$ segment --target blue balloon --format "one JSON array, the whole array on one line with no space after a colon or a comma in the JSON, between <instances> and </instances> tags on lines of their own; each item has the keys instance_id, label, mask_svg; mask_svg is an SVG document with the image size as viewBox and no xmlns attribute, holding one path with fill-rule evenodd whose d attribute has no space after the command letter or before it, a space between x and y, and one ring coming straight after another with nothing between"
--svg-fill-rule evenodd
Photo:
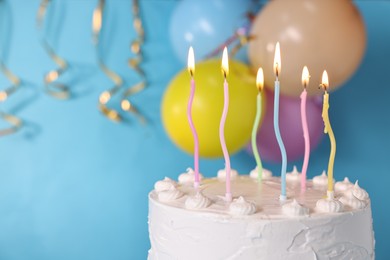
<instances>
[{"instance_id":1,"label":"blue balloon","mask_svg":"<svg viewBox=\"0 0 390 260\"><path fill-rule=\"evenodd\" d=\"M250 10L251 4L251 0L212 0L208 1L204 0L184 0L179 2L176 8L173 12L170 23L170 40L175 53L180 61L186 64L189 46L193 46L195 51L196 58L200 60L226 41L229 37L233 36L236 30L247 23L246 15Z\"/></svg>"}]
</instances>

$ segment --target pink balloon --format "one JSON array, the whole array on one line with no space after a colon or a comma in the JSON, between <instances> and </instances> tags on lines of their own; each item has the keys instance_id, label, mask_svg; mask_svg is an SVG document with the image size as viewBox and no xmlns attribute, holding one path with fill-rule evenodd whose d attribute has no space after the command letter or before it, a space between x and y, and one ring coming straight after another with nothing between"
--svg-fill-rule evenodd
<instances>
[{"instance_id":1,"label":"pink balloon","mask_svg":"<svg viewBox=\"0 0 390 260\"><path fill-rule=\"evenodd\" d=\"M281 95L280 97L279 120L280 131L284 144L286 148L288 161L293 161L301 158L304 154L304 139L301 121L300 106L301 101L299 97L298 98ZM260 155L262 160L270 162L281 162L281 153L275 136L273 120L274 93L270 90L266 90L267 101L266 108L266 113L264 117L262 125L257 135L257 143ZM322 101L321 97L316 96L312 97L308 97L306 106L307 112L307 117L310 139L311 150L315 148L319 143L324 134L324 124L322 120ZM252 153L251 145L249 143L247 150Z\"/></svg>"}]
</instances>

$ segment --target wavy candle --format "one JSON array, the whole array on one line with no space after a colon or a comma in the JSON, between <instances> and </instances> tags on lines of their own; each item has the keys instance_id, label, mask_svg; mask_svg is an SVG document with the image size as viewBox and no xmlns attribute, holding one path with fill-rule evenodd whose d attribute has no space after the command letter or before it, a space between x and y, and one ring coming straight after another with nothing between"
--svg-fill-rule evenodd
<instances>
[{"instance_id":1,"label":"wavy candle","mask_svg":"<svg viewBox=\"0 0 390 260\"><path fill-rule=\"evenodd\" d=\"M307 93L306 89L309 83L309 79L310 77L308 69L305 65L302 72L302 83L304 88L300 96L301 100L301 116L302 126L305 144L305 148L304 159L302 167L301 182L301 189L304 190L306 189L307 170L310 154L310 140L308 127L307 120L306 108L307 98Z\"/></svg>"},{"instance_id":2,"label":"wavy candle","mask_svg":"<svg viewBox=\"0 0 390 260\"><path fill-rule=\"evenodd\" d=\"M224 104L222 116L220 122L220 126L219 131L220 141L225 161L226 181L226 193L225 195L226 201L232 201L231 184L230 178L231 172L230 159L225 140L224 131L225 124L228 111L229 101L229 90L228 85L227 78L229 71L228 59L227 48L225 47L223 52L222 61L222 71L224 78Z\"/></svg>"},{"instance_id":3,"label":"wavy candle","mask_svg":"<svg viewBox=\"0 0 390 260\"><path fill-rule=\"evenodd\" d=\"M258 87L257 102L257 107L255 119L254 124L252 130L252 137L251 141L253 153L256 161L257 167L258 177L258 181L261 182L262 180L262 175L263 169L261 159L258 150L256 140L257 132L261 116L261 98L262 100L261 94L264 84L264 76L263 69L259 67L257 74L256 83L257 89Z\"/></svg>"},{"instance_id":4,"label":"wavy candle","mask_svg":"<svg viewBox=\"0 0 390 260\"><path fill-rule=\"evenodd\" d=\"M193 122L192 115L192 105L195 92L195 79L194 81L195 65L194 52L192 47L189 48L188 59L188 71L191 77L191 81L190 85L191 85L189 101L188 100L187 113L188 121L193 135L194 141L194 171L195 175L194 186L196 188L198 188L200 183L199 172L199 142L197 133Z\"/></svg>"},{"instance_id":5,"label":"wavy candle","mask_svg":"<svg viewBox=\"0 0 390 260\"><path fill-rule=\"evenodd\" d=\"M281 180L281 191L280 200L284 201L287 199L286 192L286 178L287 160L287 156L285 147L280 133L279 122L279 103L280 83L278 79L280 72L281 68L280 45L278 41L275 48L274 65L274 71L276 78L274 88L274 129L276 137L281 153L282 157Z\"/></svg>"},{"instance_id":6,"label":"wavy candle","mask_svg":"<svg viewBox=\"0 0 390 260\"><path fill-rule=\"evenodd\" d=\"M330 154L328 165L328 188L327 193L328 199L333 199L334 195L333 184L333 174L334 162L336 151L336 142L335 138L330 122L328 113L329 105L329 96L328 92L329 84L328 75L326 71L327 70L325 70L322 75L322 81L321 85L325 92L324 97L322 115L325 127L324 129L324 133L327 133L329 137L331 145L331 149Z\"/></svg>"}]
</instances>

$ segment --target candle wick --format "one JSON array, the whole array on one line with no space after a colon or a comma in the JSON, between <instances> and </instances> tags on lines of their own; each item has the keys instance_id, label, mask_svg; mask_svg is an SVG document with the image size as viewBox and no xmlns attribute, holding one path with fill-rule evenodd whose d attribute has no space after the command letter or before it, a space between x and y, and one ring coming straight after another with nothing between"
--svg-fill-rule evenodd
<instances>
[{"instance_id":1,"label":"candle wick","mask_svg":"<svg viewBox=\"0 0 390 260\"><path fill-rule=\"evenodd\" d=\"M321 88L326 92L324 93L328 93L327 89L328 89L327 85L325 84L321 84L323 83L319 84L319 88L318 86L319 90Z\"/></svg>"}]
</instances>

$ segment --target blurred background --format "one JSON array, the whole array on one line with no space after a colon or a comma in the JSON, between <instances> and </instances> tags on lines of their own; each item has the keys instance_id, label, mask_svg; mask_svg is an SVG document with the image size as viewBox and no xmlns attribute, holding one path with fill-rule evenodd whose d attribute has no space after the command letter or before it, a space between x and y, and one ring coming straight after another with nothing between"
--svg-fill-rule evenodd
<instances>
[{"instance_id":1,"label":"blurred background","mask_svg":"<svg viewBox=\"0 0 390 260\"><path fill-rule=\"evenodd\" d=\"M274 79L272 68L274 44L280 40L282 58L280 124L289 159L288 171L295 165L301 168L304 148L299 114L302 66L307 65L311 73L307 108L312 150L308 171L309 179L327 168L330 147L328 137L323 135L321 93L318 87L322 70L327 68L330 79L330 117L337 143L334 177L338 181L347 176L369 192L372 203L377 259L390 259L390 252L385 243L390 239L388 219L390 205L387 201L390 134L388 66L390 55L389 1L338 0L320 1L297 0L249 1L218 0L206 1L182 0L101 1L91 0L46 1L0 0L0 215L0 259L146 259L149 246L147 217L148 211L148 195L156 181L166 176L175 179L193 163L192 155L193 143L185 112L189 90L189 76L185 77L188 46L193 45L197 62L196 78L200 92L194 101L194 120L199 129L201 152L200 170L206 177L213 177L224 165L220 149L213 136L222 110L222 76L219 69L204 60L214 56L219 59L221 46L228 45L231 57L231 101L226 132L228 146L232 154L232 167L245 175L256 165L248 145L255 111L255 72L258 66L264 66L266 91L263 97L263 120L257 142L265 166L278 176L280 172L280 156L272 128L272 87ZM211 107L204 104L209 101L207 91L203 92L201 81L215 93ZM242 96L253 96L254 100L243 100Z\"/></svg>"}]
</instances>

